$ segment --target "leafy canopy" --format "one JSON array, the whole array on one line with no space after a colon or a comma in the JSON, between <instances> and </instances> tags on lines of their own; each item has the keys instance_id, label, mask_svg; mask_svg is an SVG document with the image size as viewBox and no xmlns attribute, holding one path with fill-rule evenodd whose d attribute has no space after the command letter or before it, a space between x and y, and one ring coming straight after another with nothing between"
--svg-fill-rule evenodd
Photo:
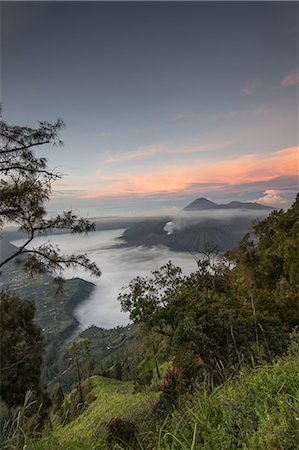
<instances>
[{"instance_id":1,"label":"leafy canopy","mask_svg":"<svg viewBox=\"0 0 299 450\"><path fill-rule=\"evenodd\" d=\"M51 197L52 183L63 176L55 170L48 169L46 158L37 155L41 147L49 145L62 145L58 134L64 125L63 120L59 119L53 123L42 121L37 128L22 126L8 125L4 120L0 120L0 230L6 225L12 223L18 225L20 231L25 232L28 237L26 241L15 253L0 261L0 268L11 260L22 255L30 254L31 258L25 258L25 268L32 272L40 272L46 270L53 272L61 272L64 267L82 266L96 276L100 276L100 271L95 263L91 262L86 254L66 256L60 253L58 248L49 244L31 248L29 246L36 236L45 234L51 230L60 229L66 229L74 233L84 233L94 230L96 226L85 219L79 218L70 211L66 211L53 217L47 217L45 206Z\"/></svg>"},{"instance_id":2,"label":"leafy canopy","mask_svg":"<svg viewBox=\"0 0 299 450\"><path fill-rule=\"evenodd\" d=\"M204 255L202 260L198 261L198 270L185 277L181 275L181 270L170 262L148 277L137 277L120 293L119 298L123 310L130 313L130 318L135 322L144 324L148 329L169 337L172 352L176 366L183 370L184 377L189 381L195 379L199 372L196 368L196 361L199 356L204 363L205 370L213 374L213 379L217 382L223 382L223 376L230 376L236 372L246 358L249 362L252 356L259 361L268 360L284 351L291 329L299 323L298 272L299 214L299 195L289 211L275 211L253 227L254 235L247 235L237 248L216 264L212 264L209 255Z\"/></svg>"},{"instance_id":3,"label":"leafy canopy","mask_svg":"<svg viewBox=\"0 0 299 450\"><path fill-rule=\"evenodd\" d=\"M238 295L249 296L254 300L257 316L263 315L277 320L288 329L298 324L299 320L299 269L298 263L299 245L299 193L294 203L287 211L282 210L274 211L265 219L257 223L253 228L255 239L253 240L251 235L247 234L237 248L229 253L230 257L235 262L235 268L233 272L234 284L238 291Z\"/></svg>"},{"instance_id":4,"label":"leafy canopy","mask_svg":"<svg viewBox=\"0 0 299 450\"><path fill-rule=\"evenodd\" d=\"M41 390L41 386L40 382L42 359L44 347L41 328L33 322L35 309L34 303L28 300L24 302L16 295L3 291L0 294L0 321L1 325L0 332L1 349L0 356L1 367L0 372L0 393L1 397L9 407L15 407L23 403L27 391L30 390L39 394Z\"/></svg>"}]
</instances>

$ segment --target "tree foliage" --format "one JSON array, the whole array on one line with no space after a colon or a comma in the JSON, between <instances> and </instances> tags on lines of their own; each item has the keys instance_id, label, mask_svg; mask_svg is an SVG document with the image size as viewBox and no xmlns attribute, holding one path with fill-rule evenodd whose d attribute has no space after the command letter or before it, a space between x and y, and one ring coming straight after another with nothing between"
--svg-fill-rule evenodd
<instances>
[{"instance_id":1,"label":"tree foliage","mask_svg":"<svg viewBox=\"0 0 299 450\"><path fill-rule=\"evenodd\" d=\"M158 270L153 271L151 277L137 277L131 281L127 287L123 288L118 297L123 311L130 313L130 319L137 323L144 323L151 327L156 331L167 336L171 336L174 330L173 315L169 311L175 307L178 292L184 281L181 269L177 266L174 266L171 261L163 266Z\"/></svg>"},{"instance_id":2,"label":"tree foliage","mask_svg":"<svg viewBox=\"0 0 299 450\"><path fill-rule=\"evenodd\" d=\"M59 134L64 124L59 118L55 123L39 122L38 128L10 125L3 120L0 121L0 231L8 224L17 225L19 230L28 235L25 243L0 261L0 268L13 260L21 261L24 268L33 273L50 272L61 277L63 269L67 267L81 266L96 276L100 276L100 271L96 264L90 261L86 254L74 255L63 255L57 247L49 243L34 247L34 237L49 233L54 230L68 230L73 233L86 233L95 229L94 225L87 220L78 217L68 210L51 218L47 215L46 206L51 197L53 183L63 176L58 171L49 169L45 158L39 155L42 147L62 144ZM47 397L40 382L43 350L44 346L40 329L33 321L35 309L33 302L26 300L22 301L15 295L2 290L0 294L1 322L1 397L9 407L14 407L22 404L27 391L32 391L37 405L40 400L45 403Z\"/></svg>"},{"instance_id":3,"label":"tree foliage","mask_svg":"<svg viewBox=\"0 0 299 450\"><path fill-rule=\"evenodd\" d=\"M62 120L58 119L55 123L40 122L37 128L14 126L9 125L4 121L0 120L0 229L11 223L18 224L19 230L26 233L28 237L26 241L17 251L0 262L0 268L9 261L19 256L29 254L31 258L25 258L25 268L33 272L48 270L54 272L60 272L65 267L82 266L96 276L100 276L100 271L96 265L90 261L86 255L72 255L66 256L60 253L58 248L49 244L33 248L29 246L36 236L45 234L56 229L66 229L74 233L84 233L94 230L94 225L85 219L79 218L70 211L66 211L53 217L47 217L45 206L51 197L52 183L63 176L56 170L52 170L48 168L46 159L37 155L43 145L62 145L58 134L64 125Z\"/></svg>"},{"instance_id":4,"label":"tree foliage","mask_svg":"<svg viewBox=\"0 0 299 450\"><path fill-rule=\"evenodd\" d=\"M41 373L42 358L44 347L42 335L40 327L33 322L35 309L34 303L28 300L24 301L17 296L4 291L0 293L0 320L1 326L0 335L1 349L0 356L1 360L0 371L0 391L1 397L10 408L23 404L26 392L30 390L34 393L36 397L41 397L42 391L42 387L40 379Z\"/></svg>"},{"instance_id":5,"label":"tree foliage","mask_svg":"<svg viewBox=\"0 0 299 450\"><path fill-rule=\"evenodd\" d=\"M255 240L250 234L246 235L238 247L229 253L230 258L235 264L235 268L232 272L234 285L237 289L239 296L250 296L254 302L257 317L266 316L277 321L288 330L299 323L299 267L298 263L299 247L299 193L294 203L287 211L282 210L274 211L265 219L255 224L253 228Z\"/></svg>"},{"instance_id":6,"label":"tree foliage","mask_svg":"<svg viewBox=\"0 0 299 450\"><path fill-rule=\"evenodd\" d=\"M250 333L253 329L250 311L236 299L229 295L229 278L225 266L220 265L216 267L210 264L209 255L198 261L198 270L188 276L183 276L181 270L170 262L153 272L151 277L142 278L137 276L119 296L123 311L130 311L130 317L133 321L143 323L150 329L170 338L174 362L177 368L184 371L184 376L189 381L193 380L198 376L200 368L194 363L194 359L200 355L206 366L219 381L218 366L220 361L226 366L232 368L241 363L241 352L245 351ZM238 348L236 343L238 339Z\"/></svg>"},{"instance_id":7,"label":"tree foliage","mask_svg":"<svg viewBox=\"0 0 299 450\"><path fill-rule=\"evenodd\" d=\"M198 261L198 270L187 276L183 276L180 269L169 262L158 271L154 271L150 277L137 277L120 293L119 298L123 310L130 313L130 318L135 322L145 324L148 329L169 337L174 366L182 371L185 387L201 376L212 376L212 381L218 383L237 372L243 362L254 357L257 361L269 360L275 355L280 354L285 350L290 331L299 321L298 274L298 227L299 195L293 206L287 211L275 211L253 227L254 235L247 235L236 249L215 264L207 254Z\"/></svg>"}]
</instances>

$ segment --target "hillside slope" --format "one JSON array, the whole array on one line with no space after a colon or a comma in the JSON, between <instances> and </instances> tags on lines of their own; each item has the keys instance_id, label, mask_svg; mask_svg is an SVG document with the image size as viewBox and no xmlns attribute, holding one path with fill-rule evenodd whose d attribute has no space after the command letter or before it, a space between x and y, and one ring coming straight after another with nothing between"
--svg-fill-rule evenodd
<instances>
[{"instance_id":1,"label":"hillside slope","mask_svg":"<svg viewBox=\"0 0 299 450\"><path fill-rule=\"evenodd\" d=\"M126 450L194 450L198 449L209 450L222 449L271 450L275 449L292 450L299 448L299 429L298 425L299 409L299 356L297 343L292 352L276 360L273 364L244 369L236 379L230 380L207 395L200 385L184 410L178 411L164 419L160 417L160 426L156 424L153 409L158 399L158 394L150 391L134 394L131 383L96 377L92 377L93 385L92 393L96 398L81 415L64 427L54 424L54 430L40 441L30 442L29 449L34 450L111 450L115 448ZM106 425L110 419L116 417L132 421L137 425L139 443L132 446L114 447L107 443L107 430Z\"/></svg>"},{"instance_id":2,"label":"hillside slope","mask_svg":"<svg viewBox=\"0 0 299 450\"><path fill-rule=\"evenodd\" d=\"M32 277L22 269L22 261L20 257L20 260L13 259L3 266L0 276L0 289L8 289L13 293L17 294L24 299L33 299L36 309L35 320L42 329L46 346L46 352L44 360L45 364L44 374L46 381L52 380L56 375L58 371L58 353L61 349L61 347L77 328L78 324L76 319L73 315L73 311L78 304L88 298L94 288L94 284L78 278L74 278L69 280L65 280L62 290L59 290L54 278L49 273L37 274ZM16 251L16 247L8 242L5 238L1 238L0 259L4 259Z\"/></svg>"},{"instance_id":3,"label":"hillside slope","mask_svg":"<svg viewBox=\"0 0 299 450\"><path fill-rule=\"evenodd\" d=\"M194 394L192 401L184 413L178 412L163 424L154 443L150 448L181 450L197 449L210 450L220 449L273 450L292 450L299 449L299 365L298 342L293 352L279 359L271 365L263 366L241 372L238 378L227 382L209 395L201 390Z\"/></svg>"},{"instance_id":4,"label":"hillside slope","mask_svg":"<svg viewBox=\"0 0 299 450\"><path fill-rule=\"evenodd\" d=\"M134 422L139 433L148 432L152 429L152 411L158 399L159 393L150 392L133 393L133 384L129 382L124 382L96 376L92 377L93 389L91 394L96 398L81 415L65 426L56 426L51 436L36 443L33 447L36 450L61 450L70 449L90 450L95 448L105 450L111 448L106 440L107 436L106 426L110 419L115 418L120 418Z\"/></svg>"}]
</instances>

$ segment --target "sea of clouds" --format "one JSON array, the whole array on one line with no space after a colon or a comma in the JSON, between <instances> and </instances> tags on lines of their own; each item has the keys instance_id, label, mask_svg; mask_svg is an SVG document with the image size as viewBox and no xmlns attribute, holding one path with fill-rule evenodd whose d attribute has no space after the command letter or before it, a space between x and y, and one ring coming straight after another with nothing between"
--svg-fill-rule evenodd
<instances>
[{"instance_id":1,"label":"sea of clouds","mask_svg":"<svg viewBox=\"0 0 299 450\"><path fill-rule=\"evenodd\" d=\"M197 265L194 256L188 253L177 253L163 247L147 248L143 247L125 248L116 248L117 244L122 242L119 238L125 230L118 230L98 231L92 232L86 236L85 235L63 234L45 237L39 237L34 240L31 247L36 247L47 242L57 245L62 252L66 254L86 253L91 260L96 262L102 273L100 278L92 277L82 268L64 270L64 278L78 277L93 282L96 286L90 297L80 304L76 309L74 313L80 324L80 331L93 324L102 327L108 328L129 324L128 314L121 312L117 297L122 287L127 285L135 276L146 276L170 260L183 269L183 273L187 274L196 270ZM22 239L11 242L15 245L21 245Z\"/></svg>"},{"instance_id":2,"label":"sea of clouds","mask_svg":"<svg viewBox=\"0 0 299 450\"><path fill-rule=\"evenodd\" d=\"M159 247L147 248L142 246L134 247L123 247L119 245L123 242L120 238L125 230L120 228L111 230L100 230L84 235L79 235L67 233L35 238L31 246L35 247L48 242L59 247L60 251L66 254L73 254L86 253L90 259L98 265L102 273L100 278L93 277L82 268L72 269L66 269L63 275L66 278L79 277L95 284L96 286L89 298L84 301L76 308L74 313L80 324L80 331L93 324L102 327L108 328L129 324L128 314L122 312L117 298L121 288L125 286L136 276L148 276L152 270L157 269L170 260L182 268L184 275L197 269L196 258L201 256L188 253L174 252L165 247ZM263 218L270 212L266 211L230 210L213 211L207 211L181 212L172 215L165 223L164 229L165 233L170 234L209 219L218 220L222 222L234 220L243 216L255 218ZM11 243L17 246L21 245L25 240L16 240ZM106 220L99 218L95 218L96 223L103 224ZM113 222L118 223L114 217ZM120 218L120 223L124 219Z\"/></svg>"}]
</instances>

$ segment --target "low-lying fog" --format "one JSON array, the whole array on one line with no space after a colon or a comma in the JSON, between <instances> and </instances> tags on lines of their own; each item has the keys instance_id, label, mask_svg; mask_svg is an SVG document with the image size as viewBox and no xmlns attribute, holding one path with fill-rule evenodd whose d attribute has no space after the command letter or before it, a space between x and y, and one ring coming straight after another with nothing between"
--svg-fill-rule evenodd
<instances>
[{"instance_id":1,"label":"low-lying fog","mask_svg":"<svg viewBox=\"0 0 299 450\"><path fill-rule=\"evenodd\" d=\"M181 230L188 227L199 224L208 220L214 220L223 223L231 222L236 219L246 218L254 220L258 219L262 219L269 215L269 210L263 210L229 209L225 209L223 210L209 210L207 214L207 210L201 211L189 211L187 212L183 211L179 212L172 216L171 220L168 224L173 224L174 231L177 230ZM169 230L164 230L167 232Z\"/></svg>"},{"instance_id":2,"label":"low-lying fog","mask_svg":"<svg viewBox=\"0 0 299 450\"><path fill-rule=\"evenodd\" d=\"M97 231L91 232L88 236L68 234L56 234L49 237L40 237L33 240L32 247L36 247L41 244L49 241L58 246L64 254L79 253L86 253L92 261L96 262L103 275L98 279L91 276L81 268L75 270L67 269L64 274L65 278L79 277L92 282L96 285L92 295L75 309L75 315L79 321L81 330L93 324L102 327L109 328L119 325L125 325L129 322L128 315L120 311L120 305L117 299L120 289L137 276L144 276L149 275L151 271L161 266L170 260L182 268L185 274L189 273L197 268L195 259L190 253L174 252L164 247L126 247L120 248L115 246L123 241L119 238L128 226L141 220L149 219L149 217L137 218L113 217L109 218L95 218ZM164 230L166 234L171 234L211 218L224 224L226 221L234 223L242 218L251 220L265 217L270 211L233 210L193 211L177 211L167 217L159 218L165 221ZM22 244L24 240L19 239L11 242L17 246Z\"/></svg>"},{"instance_id":3,"label":"low-lying fog","mask_svg":"<svg viewBox=\"0 0 299 450\"><path fill-rule=\"evenodd\" d=\"M180 266L185 274L196 270L196 261L190 253L175 253L164 247L146 248L142 247L128 248L112 248L121 241L117 238L122 235L124 229L91 232L88 236L82 236L71 234L56 235L51 237L39 237L34 240L31 247L36 247L41 244L49 241L58 246L64 254L79 253L86 253L92 261L96 262L103 275L98 279L91 276L81 268L75 270L67 269L64 274L65 278L79 277L92 282L97 286L89 298L76 308L75 315L79 322L81 330L93 324L101 327L110 328L119 325L125 325L129 322L128 315L120 311L120 305L117 299L120 289L138 275L143 276L149 275L151 271L161 266L171 259L175 264ZM11 243L18 246L22 244L24 240L16 240Z\"/></svg>"}]
</instances>

